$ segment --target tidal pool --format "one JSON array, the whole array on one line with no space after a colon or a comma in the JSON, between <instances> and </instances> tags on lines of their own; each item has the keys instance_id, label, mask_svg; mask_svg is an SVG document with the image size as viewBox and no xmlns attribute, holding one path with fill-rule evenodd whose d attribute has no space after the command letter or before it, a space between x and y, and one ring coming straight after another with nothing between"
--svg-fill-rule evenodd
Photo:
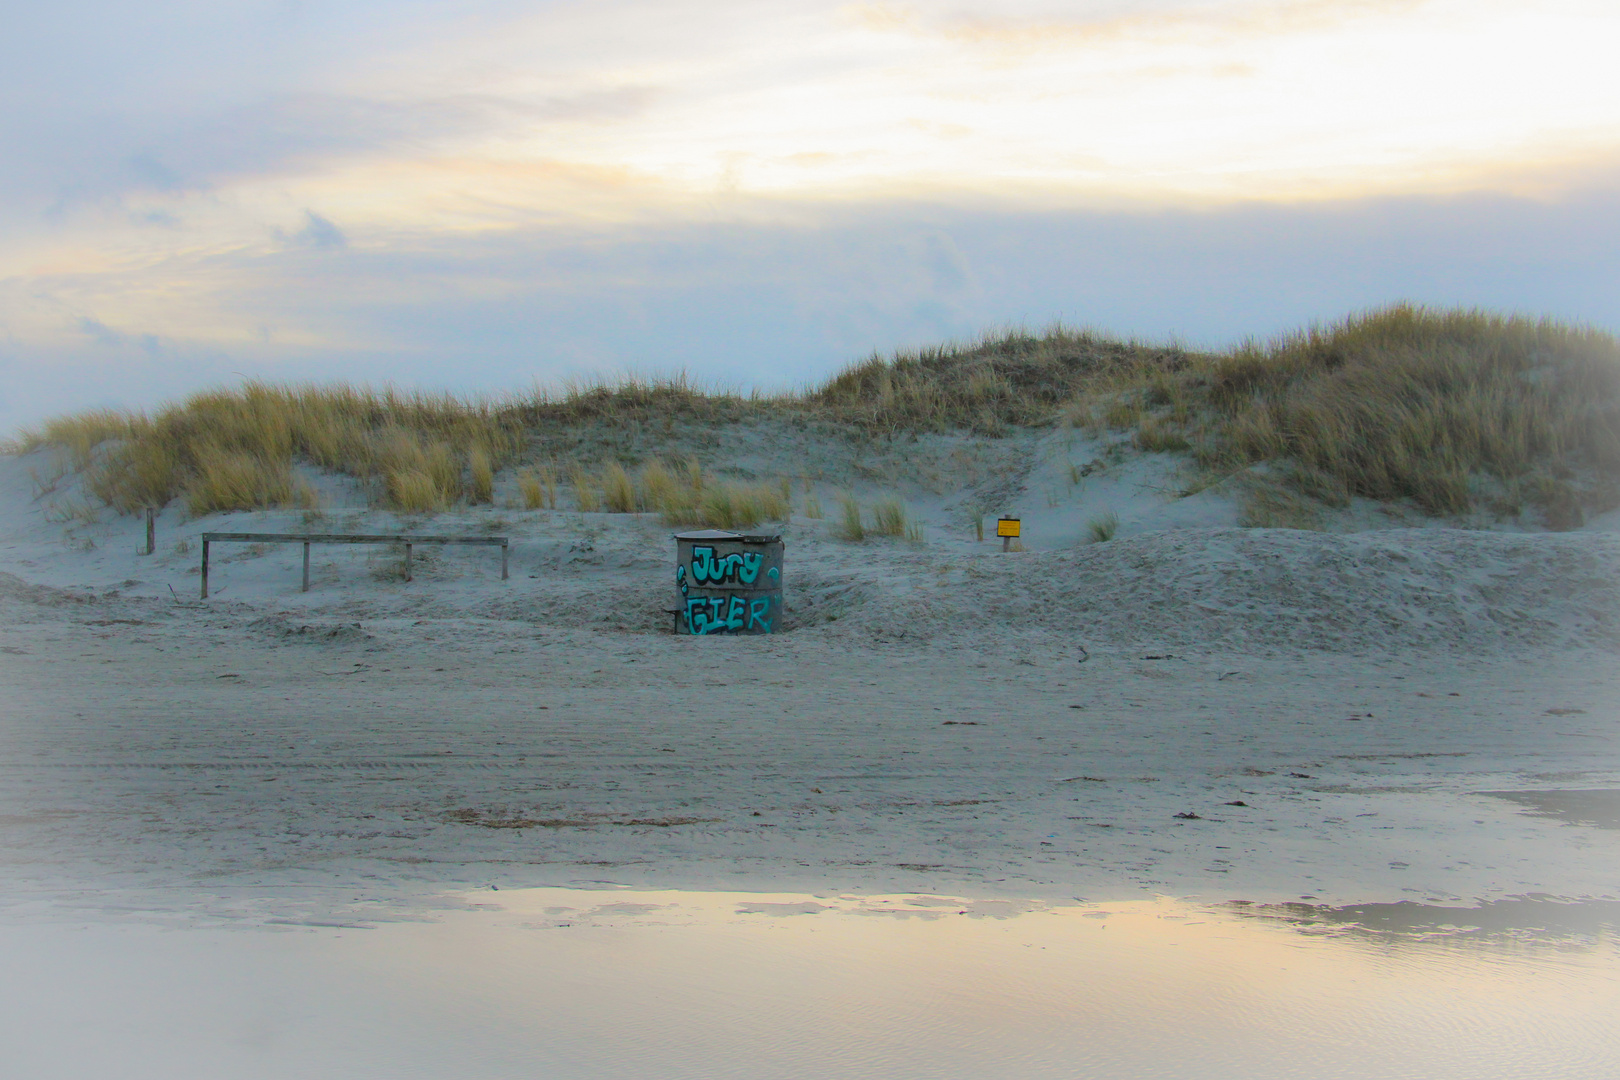
<instances>
[{"instance_id":1,"label":"tidal pool","mask_svg":"<svg viewBox=\"0 0 1620 1080\"><path fill-rule=\"evenodd\" d=\"M846 896L537 889L466 894L460 907L425 919L342 926L283 923L203 928L37 918L0 924L0 1075L22 1078L479 1078L1046 1078L1543 1078L1620 1076L1620 955L1615 905L1526 900L1470 911L1402 904L1327 911L1306 907L1204 906L1168 900L1054 905L927 896Z\"/></svg>"}]
</instances>

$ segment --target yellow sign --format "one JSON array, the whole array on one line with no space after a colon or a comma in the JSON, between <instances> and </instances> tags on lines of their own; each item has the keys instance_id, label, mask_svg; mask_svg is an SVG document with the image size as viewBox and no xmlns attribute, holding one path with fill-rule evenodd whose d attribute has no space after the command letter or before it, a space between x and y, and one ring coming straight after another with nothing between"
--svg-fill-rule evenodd
<instances>
[{"instance_id":1,"label":"yellow sign","mask_svg":"<svg viewBox=\"0 0 1620 1080\"><path fill-rule=\"evenodd\" d=\"M996 533L997 537L1020 537L1021 519L1004 517L998 520Z\"/></svg>"}]
</instances>

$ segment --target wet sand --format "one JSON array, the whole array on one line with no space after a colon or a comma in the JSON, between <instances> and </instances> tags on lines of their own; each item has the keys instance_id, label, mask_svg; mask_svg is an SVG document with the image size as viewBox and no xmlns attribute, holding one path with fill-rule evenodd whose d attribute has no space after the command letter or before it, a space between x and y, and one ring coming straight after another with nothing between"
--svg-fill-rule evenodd
<instances>
[{"instance_id":1,"label":"wet sand","mask_svg":"<svg viewBox=\"0 0 1620 1080\"><path fill-rule=\"evenodd\" d=\"M0 725L0 856L6 869L3 902L162 908L184 894L188 911L340 913L358 895L417 910L441 891L488 885L948 891L980 896L1116 899L1164 894L1208 900L1471 903L1534 893L1583 898L1620 895L1617 834L1545 816L1491 792L1620 787L1613 670L1600 655L1526 661L1312 655L1266 660L1093 648L1085 664L1066 646L1000 652L874 645L858 653L807 637L699 640L444 620L370 620L350 636L268 634L187 614L132 626L95 611L31 608L0 633L0 677L9 688Z\"/></svg>"}]
</instances>

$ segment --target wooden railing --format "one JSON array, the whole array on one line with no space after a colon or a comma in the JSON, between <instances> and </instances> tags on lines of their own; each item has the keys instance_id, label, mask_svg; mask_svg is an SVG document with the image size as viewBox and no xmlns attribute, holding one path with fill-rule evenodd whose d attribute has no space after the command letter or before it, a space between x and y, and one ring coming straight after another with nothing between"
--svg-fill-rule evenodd
<instances>
[{"instance_id":1,"label":"wooden railing","mask_svg":"<svg viewBox=\"0 0 1620 1080\"><path fill-rule=\"evenodd\" d=\"M414 544L498 545L501 549L501 579L508 580L509 540L504 536L467 536L403 534L309 534L206 532L202 534L201 565L201 599L207 599L209 591L209 556L211 543L221 542L276 543L303 543L303 566L302 591L308 591L310 582L310 546L316 543L361 544L366 543L392 543L404 545L404 580L412 581L412 553Z\"/></svg>"}]
</instances>

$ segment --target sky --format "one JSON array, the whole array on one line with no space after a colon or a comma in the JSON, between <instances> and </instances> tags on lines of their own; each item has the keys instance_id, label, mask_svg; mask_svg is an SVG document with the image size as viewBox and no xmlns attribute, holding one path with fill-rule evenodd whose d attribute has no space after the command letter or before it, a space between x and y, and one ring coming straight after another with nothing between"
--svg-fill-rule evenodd
<instances>
[{"instance_id":1,"label":"sky","mask_svg":"<svg viewBox=\"0 0 1620 1080\"><path fill-rule=\"evenodd\" d=\"M1609 54L1620 33L1620 5L1589 0L1014 0L903 4L696 0L561 2L498 0L57 0L49 5L0 0L0 414L0 431L89 406L145 408L243 378L381 383L493 395L598 378L683 372L710 386L773 389L807 385L862 357L1012 326L1078 325L1148 339L1215 347L1398 300L1495 308L1620 328L1620 72Z\"/></svg>"}]
</instances>

